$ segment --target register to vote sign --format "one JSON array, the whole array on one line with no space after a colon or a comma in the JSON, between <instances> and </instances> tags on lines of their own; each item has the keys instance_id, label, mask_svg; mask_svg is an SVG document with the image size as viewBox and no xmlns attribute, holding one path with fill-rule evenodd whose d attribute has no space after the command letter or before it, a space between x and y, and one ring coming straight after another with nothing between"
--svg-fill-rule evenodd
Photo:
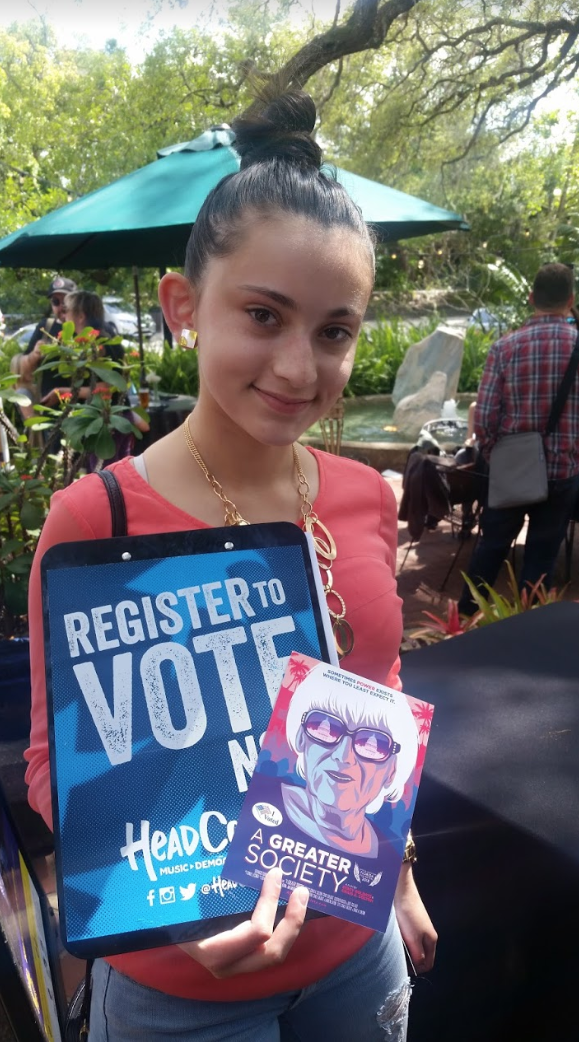
<instances>
[{"instance_id":1,"label":"register to vote sign","mask_svg":"<svg viewBox=\"0 0 579 1042\"><path fill-rule=\"evenodd\" d=\"M329 656L306 537L296 526L283 524L70 544L52 548L42 562L52 779L61 910L66 947L80 954L113 953L195 935L191 923L250 910L257 899L253 891L221 879L226 852L291 651L321 659Z\"/></svg>"}]
</instances>

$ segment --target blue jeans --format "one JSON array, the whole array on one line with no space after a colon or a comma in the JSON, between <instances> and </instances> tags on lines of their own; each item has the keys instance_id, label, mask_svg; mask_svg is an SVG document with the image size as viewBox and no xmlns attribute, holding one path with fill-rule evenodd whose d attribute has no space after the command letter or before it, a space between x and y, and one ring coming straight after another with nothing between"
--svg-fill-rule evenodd
<instances>
[{"instance_id":1,"label":"blue jeans","mask_svg":"<svg viewBox=\"0 0 579 1042\"><path fill-rule=\"evenodd\" d=\"M298 992L288 992L253 1001L207 1002L174 997L135 982L113 969L102 959L94 964L89 1042L225 1042L385 1042L405 1042L410 988L400 936L395 917L391 915L386 935L376 933L358 953L326 977Z\"/></svg>"},{"instance_id":2,"label":"blue jeans","mask_svg":"<svg viewBox=\"0 0 579 1042\"><path fill-rule=\"evenodd\" d=\"M526 506L497 509L484 506L481 518L481 536L473 554L468 571L469 577L485 592L479 585L481 580L493 586L500 569L509 552L510 546L521 530L526 514L529 521L519 588L524 589L535 583L544 575L544 583L547 588L551 586L553 571L560 545L564 537L568 522L573 514L579 492L579 475L568 479L549 481L548 498L544 502ZM465 584L459 603L460 613L473 614L478 609Z\"/></svg>"}]
</instances>

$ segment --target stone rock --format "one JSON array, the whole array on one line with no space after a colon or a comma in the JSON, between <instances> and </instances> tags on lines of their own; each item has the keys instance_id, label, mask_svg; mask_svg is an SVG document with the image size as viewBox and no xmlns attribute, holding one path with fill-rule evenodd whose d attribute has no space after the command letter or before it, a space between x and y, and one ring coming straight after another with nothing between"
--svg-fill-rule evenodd
<instances>
[{"instance_id":1,"label":"stone rock","mask_svg":"<svg viewBox=\"0 0 579 1042\"><path fill-rule=\"evenodd\" d=\"M404 398L421 390L428 382L434 372L444 372L447 377L447 398L456 397L464 349L464 338L456 329L441 325L431 334L419 342L409 347L398 370L392 396L393 404L397 405Z\"/></svg>"},{"instance_id":2,"label":"stone rock","mask_svg":"<svg viewBox=\"0 0 579 1042\"><path fill-rule=\"evenodd\" d=\"M393 425L397 428L400 435L413 440L417 438L423 424L430 420L440 418L442 405L447 395L447 377L444 372L436 371L432 375L424 387L416 393L408 395L399 402L394 412Z\"/></svg>"}]
</instances>

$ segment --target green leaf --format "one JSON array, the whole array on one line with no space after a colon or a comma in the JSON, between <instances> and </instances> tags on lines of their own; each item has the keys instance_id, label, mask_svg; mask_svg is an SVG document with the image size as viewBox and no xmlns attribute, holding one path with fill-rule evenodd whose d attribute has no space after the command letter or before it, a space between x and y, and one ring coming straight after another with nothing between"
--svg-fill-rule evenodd
<instances>
[{"instance_id":1,"label":"green leaf","mask_svg":"<svg viewBox=\"0 0 579 1042\"><path fill-rule=\"evenodd\" d=\"M29 574L33 558L33 554L27 553L29 554L23 554L15 558L5 566L7 570L10 574L17 576L27 575Z\"/></svg>"},{"instance_id":2,"label":"green leaf","mask_svg":"<svg viewBox=\"0 0 579 1042\"><path fill-rule=\"evenodd\" d=\"M103 428L103 429L96 439L93 450L100 460L105 460L111 458L115 453L115 443L107 428Z\"/></svg>"},{"instance_id":3,"label":"green leaf","mask_svg":"<svg viewBox=\"0 0 579 1042\"><path fill-rule=\"evenodd\" d=\"M126 417L118 415L113 415L110 420L110 427L122 433L129 433L133 432L133 425Z\"/></svg>"},{"instance_id":4,"label":"green leaf","mask_svg":"<svg viewBox=\"0 0 579 1042\"><path fill-rule=\"evenodd\" d=\"M99 415L90 422L84 431L84 437L88 438L99 434L102 429L104 425L104 421L103 416Z\"/></svg>"},{"instance_id":5,"label":"green leaf","mask_svg":"<svg viewBox=\"0 0 579 1042\"><path fill-rule=\"evenodd\" d=\"M0 496L0 510L2 510L10 505L14 501L15 497L15 493L11 492L12 493L6 493Z\"/></svg>"},{"instance_id":6,"label":"green leaf","mask_svg":"<svg viewBox=\"0 0 579 1042\"><path fill-rule=\"evenodd\" d=\"M20 406L26 406L31 404L31 400L27 395L13 391L3 389L2 394L2 399Z\"/></svg>"},{"instance_id":7,"label":"green leaf","mask_svg":"<svg viewBox=\"0 0 579 1042\"><path fill-rule=\"evenodd\" d=\"M13 582L5 582L3 591L6 608L15 616L26 615L28 610L28 582L24 580Z\"/></svg>"},{"instance_id":8,"label":"green leaf","mask_svg":"<svg viewBox=\"0 0 579 1042\"><path fill-rule=\"evenodd\" d=\"M39 528L44 518L43 512L33 503L25 500L20 512L20 517L23 528L30 530L35 530Z\"/></svg>"},{"instance_id":9,"label":"green leaf","mask_svg":"<svg viewBox=\"0 0 579 1042\"><path fill-rule=\"evenodd\" d=\"M118 370L105 368L100 366L91 365L91 371L103 381L121 391L126 391L127 387L126 380Z\"/></svg>"},{"instance_id":10,"label":"green leaf","mask_svg":"<svg viewBox=\"0 0 579 1042\"><path fill-rule=\"evenodd\" d=\"M15 539L9 539L0 546L0 560L6 560L11 554L16 552L24 546L23 540Z\"/></svg>"},{"instance_id":11,"label":"green leaf","mask_svg":"<svg viewBox=\"0 0 579 1042\"><path fill-rule=\"evenodd\" d=\"M47 420L45 416L32 417L24 421L26 427L34 428L36 430L42 430L51 428L55 425Z\"/></svg>"}]
</instances>

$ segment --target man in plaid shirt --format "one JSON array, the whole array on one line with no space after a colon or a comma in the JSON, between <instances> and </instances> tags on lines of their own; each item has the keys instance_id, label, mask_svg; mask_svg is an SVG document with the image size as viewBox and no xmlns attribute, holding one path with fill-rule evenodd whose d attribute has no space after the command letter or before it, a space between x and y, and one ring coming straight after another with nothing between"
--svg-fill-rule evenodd
<instances>
[{"instance_id":1,"label":"man in plaid shirt","mask_svg":"<svg viewBox=\"0 0 579 1042\"><path fill-rule=\"evenodd\" d=\"M519 329L500 338L490 349L477 397L475 417L475 432L482 454L487 459L497 439L509 434L545 431L550 411L577 339L578 331L574 321L569 322L570 309L574 302L573 271L565 264L545 264L536 275L530 300L535 314ZM481 535L469 567L469 576L478 584L483 581L493 585L513 541L521 530L526 514L529 520L520 585L524 589L542 579L549 588L558 551L579 496L579 378L576 378L556 428L545 440L549 493L546 501L533 505L494 509L485 504L481 517ZM460 612L473 615L477 608L465 584L459 605Z\"/></svg>"}]
</instances>

